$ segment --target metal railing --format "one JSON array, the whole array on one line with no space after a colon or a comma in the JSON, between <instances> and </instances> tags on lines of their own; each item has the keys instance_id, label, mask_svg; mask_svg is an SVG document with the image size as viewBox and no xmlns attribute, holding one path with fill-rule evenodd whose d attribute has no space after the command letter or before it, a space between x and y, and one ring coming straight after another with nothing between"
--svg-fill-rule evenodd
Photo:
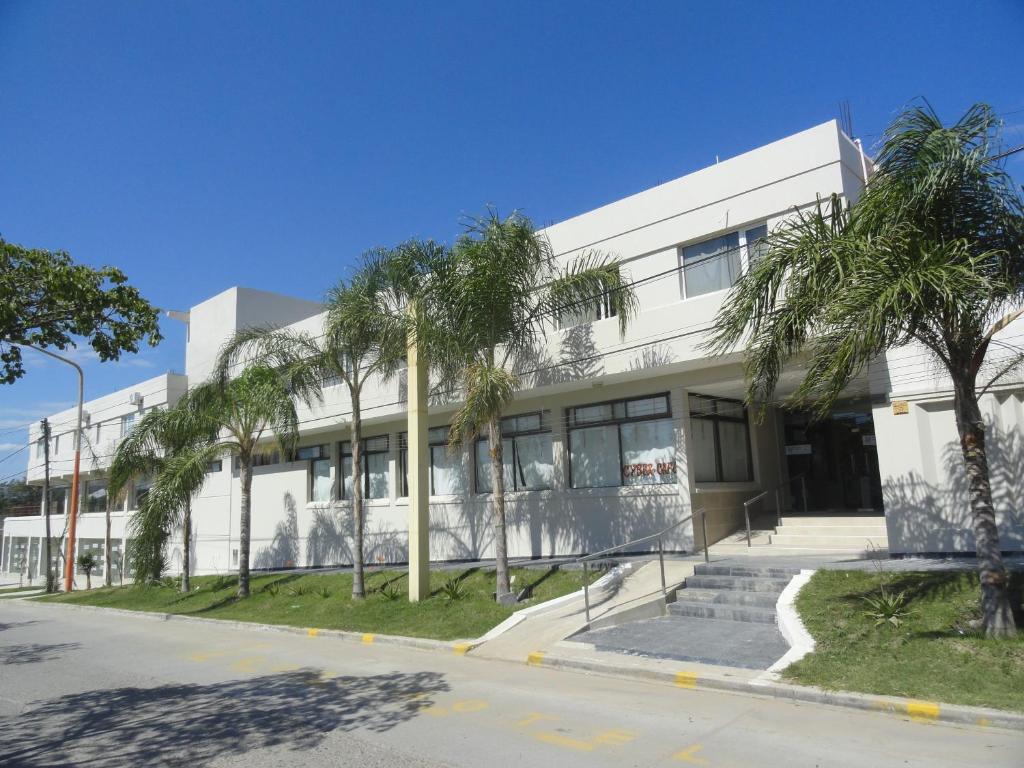
<instances>
[{"instance_id":1,"label":"metal railing","mask_svg":"<svg viewBox=\"0 0 1024 768\"><path fill-rule=\"evenodd\" d=\"M779 483L771 489L762 492L743 503L746 531L746 539L748 548L752 546L751 539L750 507L773 492L775 496L777 524L781 526L782 509L780 491L782 487L790 484L794 481L799 479L801 484L801 498L804 515L808 511L806 486L805 477L806 473L801 473L797 475Z\"/></svg>"},{"instance_id":2,"label":"metal railing","mask_svg":"<svg viewBox=\"0 0 1024 768\"><path fill-rule=\"evenodd\" d=\"M709 558L706 525L706 512L702 509L698 509L672 525L656 533L577 558L575 562L583 565L583 585L584 589L586 622L590 623L589 579L588 563L593 561L607 558L609 554L620 551L628 547L639 545L656 540L658 544L658 552L660 572L661 588L663 596L667 598L667 590L664 561L664 537L680 526L699 516L701 521L704 554L705 562L709 562Z\"/></svg>"}]
</instances>

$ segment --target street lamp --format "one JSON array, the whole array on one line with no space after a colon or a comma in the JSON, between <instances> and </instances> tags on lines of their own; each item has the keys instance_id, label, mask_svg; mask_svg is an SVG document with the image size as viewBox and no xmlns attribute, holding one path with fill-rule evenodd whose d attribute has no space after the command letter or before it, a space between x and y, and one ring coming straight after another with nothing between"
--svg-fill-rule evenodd
<instances>
[{"instance_id":1,"label":"street lamp","mask_svg":"<svg viewBox=\"0 0 1024 768\"><path fill-rule=\"evenodd\" d=\"M80 455L83 412L84 388L84 375L81 367L73 361L47 350L27 344L20 344L74 367L77 372L79 383L78 388L77 425L74 435L74 460L71 490L71 499L69 515L67 552L65 566L65 591L69 593L72 589L74 574L74 554L79 496Z\"/></svg>"}]
</instances>

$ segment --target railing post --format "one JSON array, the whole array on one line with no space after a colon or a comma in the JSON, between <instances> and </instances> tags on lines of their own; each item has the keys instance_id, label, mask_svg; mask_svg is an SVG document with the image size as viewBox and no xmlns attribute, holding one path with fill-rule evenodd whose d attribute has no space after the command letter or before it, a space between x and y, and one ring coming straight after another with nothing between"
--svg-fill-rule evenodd
<instances>
[{"instance_id":1,"label":"railing post","mask_svg":"<svg viewBox=\"0 0 1024 768\"><path fill-rule=\"evenodd\" d=\"M802 491L801 495L803 504L803 510L805 515L808 514L808 502L806 486L805 476L801 474L800 478Z\"/></svg>"},{"instance_id":2,"label":"railing post","mask_svg":"<svg viewBox=\"0 0 1024 768\"><path fill-rule=\"evenodd\" d=\"M665 573L663 549L663 544L662 539L659 535L658 542L658 549L660 570L661 588L664 597L667 598L667 594Z\"/></svg>"},{"instance_id":3,"label":"railing post","mask_svg":"<svg viewBox=\"0 0 1024 768\"><path fill-rule=\"evenodd\" d=\"M707 537L706 520L706 514L702 509L701 513L702 534L703 538L705 562L709 563L708 541Z\"/></svg>"},{"instance_id":4,"label":"railing post","mask_svg":"<svg viewBox=\"0 0 1024 768\"><path fill-rule=\"evenodd\" d=\"M746 531L746 540L748 548L752 547L751 546L751 527L749 515L749 502L744 502L743 507L745 519Z\"/></svg>"},{"instance_id":5,"label":"railing post","mask_svg":"<svg viewBox=\"0 0 1024 768\"><path fill-rule=\"evenodd\" d=\"M588 566L587 561L583 561L583 568L584 591L585 603L585 615L588 626L590 622L590 614L588 576Z\"/></svg>"}]
</instances>

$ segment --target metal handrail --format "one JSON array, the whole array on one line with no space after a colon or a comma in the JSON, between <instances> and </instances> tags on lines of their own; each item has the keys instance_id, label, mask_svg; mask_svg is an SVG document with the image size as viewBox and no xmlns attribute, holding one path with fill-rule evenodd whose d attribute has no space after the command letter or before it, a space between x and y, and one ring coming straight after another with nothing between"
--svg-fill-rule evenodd
<instances>
[{"instance_id":1,"label":"metal handrail","mask_svg":"<svg viewBox=\"0 0 1024 768\"><path fill-rule=\"evenodd\" d=\"M661 586L663 597L667 598L667 589L665 576L663 539L665 535L697 516L701 519L704 555L705 562L709 562L709 557L706 526L706 513L704 509L693 510L690 515L678 521L672 525L656 533L643 537L590 554L579 557L574 561L583 565L583 584L584 590L586 623L590 624L589 581L588 564L594 560L603 559L611 553L619 551L625 548L657 540L660 572Z\"/></svg>"},{"instance_id":2,"label":"metal handrail","mask_svg":"<svg viewBox=\"0 0 1024 768\"><path fill-rule=\"evenodd\" d=\"M783 486L790 484L795 480L800 479L802 488L801 497L805 515L808 510L805 477L807 473L803 472L778 483L772 488L764 491L743 503L746 529L746 539L748 548L752 546L751 541L751 528L749 510L750 506L763 498L773 491L775 496L776 503L777 525L781 525L781 520L782 512L779 491Z\"/></svg>"}]
</instances>

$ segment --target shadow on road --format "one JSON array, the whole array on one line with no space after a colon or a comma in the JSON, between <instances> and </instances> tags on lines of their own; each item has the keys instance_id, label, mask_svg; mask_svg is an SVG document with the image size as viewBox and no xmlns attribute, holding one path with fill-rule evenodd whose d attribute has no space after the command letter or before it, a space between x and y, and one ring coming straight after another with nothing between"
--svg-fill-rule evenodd
<instances>
[{"instance_id":1,"label":"shadow on road","mask_svg":"<svg viewBox=\"0 0 1024 768\"><path fill-rule=\"evenodd\" d=\"M274 746L304 751L318 745L330 731L363 729L381 733L413 718L421 710L432 704L431 697L449 689L440 674L428 672L352 677L324 678L318 670L310 669L206 685L178 684L144 688L126 687L62 696L0 723L0 744L9 745L2 757L4 766L197 766L221 757Z\"/></svg>"},{"instance_id":2,"label":"shadow on road","mask_svg":"<svg viewBox=\"0 0 1024 768\"><path fill-rule=\"evenodd\" d=\"M79 643L65 643L51 644L32 643L0 646L0 664L4 665L15 664L25 664L56 660L62 656L65 652L75 650L81 647Z\"/></svg>"}]
</instances>

